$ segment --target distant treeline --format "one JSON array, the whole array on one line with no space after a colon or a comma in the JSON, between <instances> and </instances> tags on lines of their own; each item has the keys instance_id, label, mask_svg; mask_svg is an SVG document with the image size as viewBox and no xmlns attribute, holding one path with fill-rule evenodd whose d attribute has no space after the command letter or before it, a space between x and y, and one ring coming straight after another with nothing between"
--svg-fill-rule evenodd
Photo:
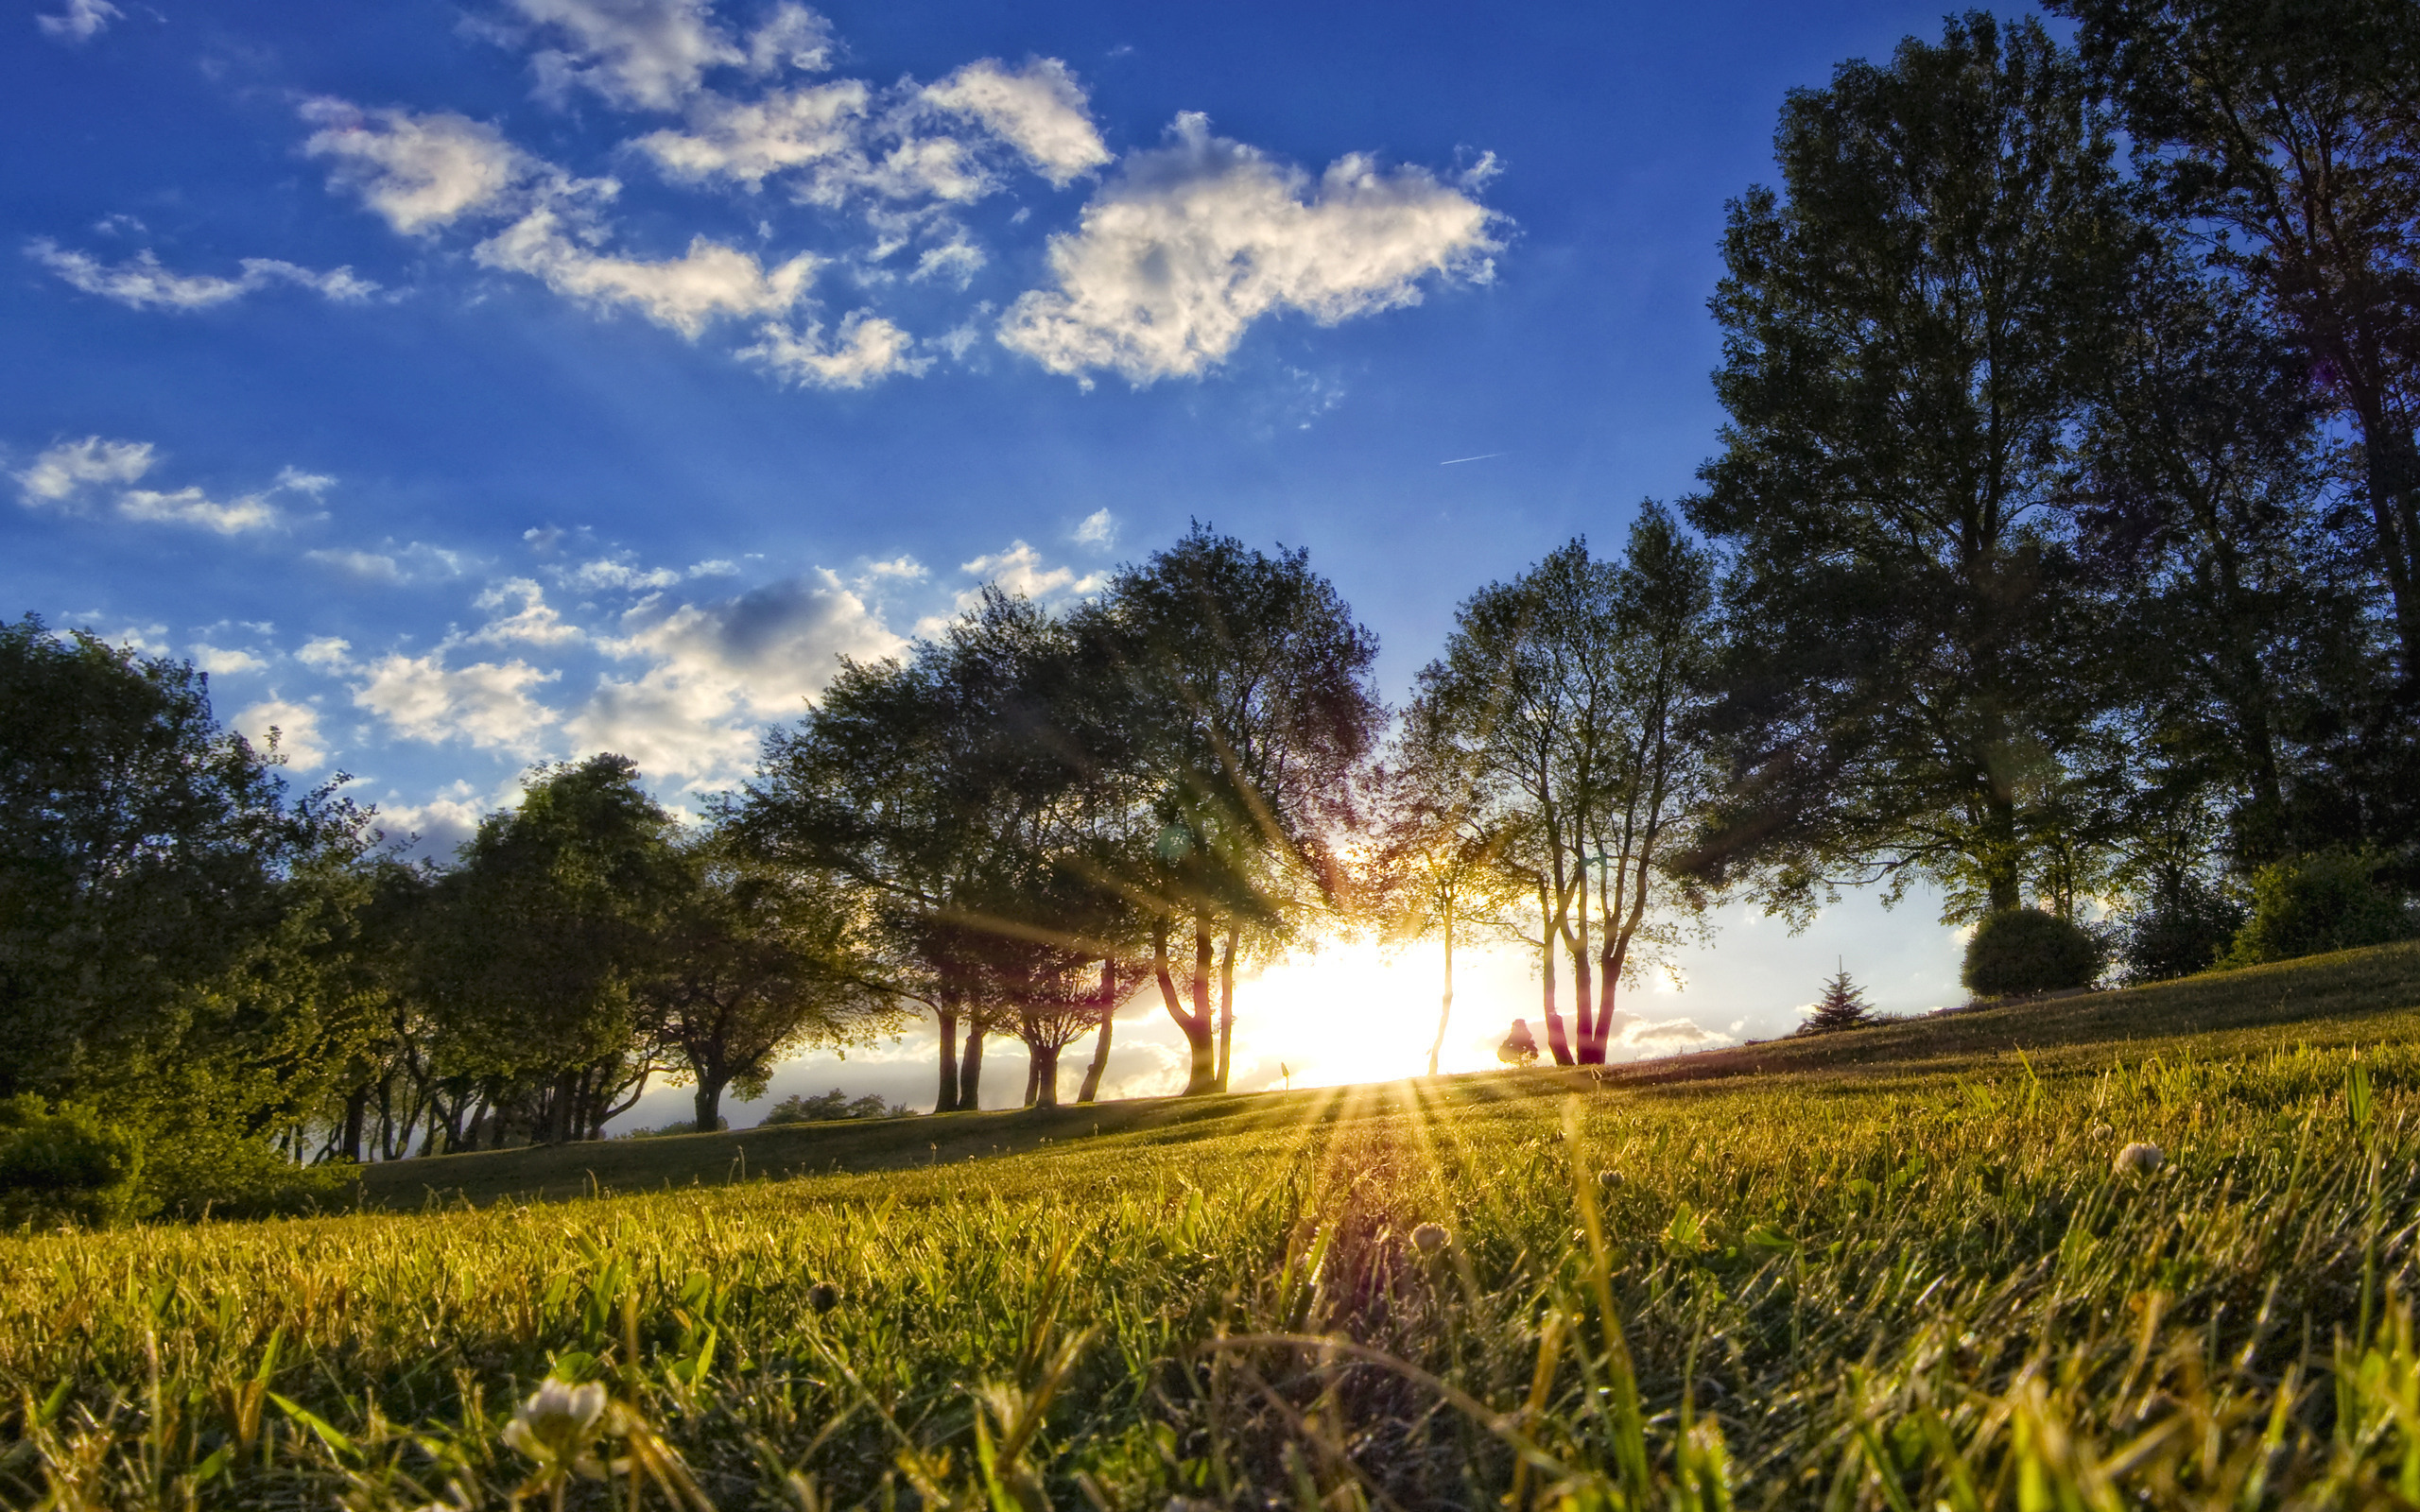
<instances>
[{"instance_id":1,"label":"distant treeline","mask_svg":"<svg viewBox=\"0 0 2420 1512\"><path fill-rule=\"evenodd\" d=\"M1582 1065L1608 1056L1617 992L1731 896L1802 920L1845 885L1937 888L1952 922L2032 907L2100 928L2130 977L2204 970L2237 935L2256 883L2315 857L2390 902L2420 877L2420 8L2401 3L2059 0L2078 43L1978 13L1787 99L1776 142L1780 182L1733 200L1713 310L1725 338L1716 388L1730 419L1692 496L1639 507L1617 552L1578 539L1467 599L1404 710L1388 711L1372 680L1375 642L1302 551L1263 552L1201 524L1063 612L999 593L893 661L844 664L805 717L768 737L756 776L684 830L614 755L545 768L447 865L406 865L335 784L295 795L268 753L216 726L198 673L26 621L0 636L0 1091L88 1102L159 1141L271 1140L295 1160L593 1137L658 1075L693 1085L699 1127L802 1045L856 1043L925 1014L939 1026L938 1107L975 1107L988 1041L1023 1043L1028 1103L1056 1100L1062 1050L1093 1039L1079 1097L1097 1096L1119 1004L1151 992L1186 1037L1190 1093L1228 1085L1236 971L1339 926L1446 939L1473 931L1535 951L1548 1049Z\"/></svg>"}]
</instances>

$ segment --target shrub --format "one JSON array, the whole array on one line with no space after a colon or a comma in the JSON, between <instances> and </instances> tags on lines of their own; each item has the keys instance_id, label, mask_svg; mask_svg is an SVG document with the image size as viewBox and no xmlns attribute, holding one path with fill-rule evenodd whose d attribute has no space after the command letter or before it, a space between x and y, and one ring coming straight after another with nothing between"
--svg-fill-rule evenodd
<instances>
[{"instance_id":1,"label":"shrub","mask_svg":"<svg viewBox=\"0 0 2420 1512\"><path fill-rule=\"evenodd\" d=\"M2210 969L2246 920L2244 908L2208 885L2190 880L2154 895L2124 918L2118 954L2121 976L2131 985L2173 979Z\"/></svg>"},{"instance_id":2,"label":"shrub","mask_svg":"<svg viewBox=\"0 0 2420 1512\"><path fill-rule=\"evenodd\" d=\"M910 1110L903 1105L889 1105L877 1094L867 1094L851 1101L841 1089L837 1088L816 1098L794 1093L776 1104L760 1122L763 1126L813 1122L905 1117Z\"/></svg>"},{"instance_id":3,"label":"shrub","mask_svg":"<svg viewBox=\"0 0 2420 1512\"><path fill-rule=\"evenodd\" d=\"M265 1141L210 1127L195 1127L151 1140L143 1185L164 1216L187 1220L204 1217L250 1218L313 1213L345 1206L355 1178L355 1167L348 1161L299 1166Z\"/></svg>"},{"instance_id":4,"label":"shrub","mask_svg":"<svg viewBox=\"0 0 2420 1512\"><path fill-rule=\"evenodd\" d=\"M2380 881L2381 859L2373 852L2338 850L2281 862L2263 868L2254 876L2252 911L2218 965L2234 968L2407 939L2416 933L2411 910L2399 890Z\"/></svg>"},{"instance_id":5,"label":"shrub","mask_svg":"<svg viewBox=\"0 0 2420 1512\"><path fill-rule=\"evenodd\" d=\"M2017 995L2088 987L2100 974L2105 959L2104 946L2088 931L2066 919L2037 909L2020 907L1996 913L1983 919L1967 946L1961 980L1969 991L1983 997Z\"/></svg>"},{"instance_id":6,"label":"shrub","mask_svg":"<svg viewBox=\"0 0 2420 1512\"><path fill-rule=\"evenodd\" d=\"M1508 1035L1499 1046L1497 1053L1499 1060L1509 1065L1527 1066L1533 1064L1539 1057L1538 1046L1524 1019L1515 1019Z\"/></svg>"},{"instance_id":7,"label":"shrub","mask_svg":"<svg viewBox=\"0 0 2420 1512\"><path fill-rule=\"evenodd\" d=\"M106 1125L94 1111L75 1105L53 1106L29 1093L0 1102L0 1228L106 1227L138 1217L150 1206L142 1185L144 1167L141 1142L132 1133Z\"/></svg>"}]
</instances>

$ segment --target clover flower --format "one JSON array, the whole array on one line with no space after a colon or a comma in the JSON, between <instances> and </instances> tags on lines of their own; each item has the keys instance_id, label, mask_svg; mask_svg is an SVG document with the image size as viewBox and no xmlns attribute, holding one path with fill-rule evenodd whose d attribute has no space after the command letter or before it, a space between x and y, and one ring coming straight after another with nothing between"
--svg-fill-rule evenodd
<instances>
[{"instance_id":1,"label":"clover flower","mask_svg":"<svg viewBox=\"0 0 2420 1512\"><path fill-rule=\"evenodd\" d=\"M568 1472L601 1478L605 1471L592 1452L604 1428L608 1396L602 1383L576 1384L551 1376L518 1408L501 1435L506 1444L539 1464L538 1480L559 1484Z\"/></svg>"},{"instance_id":2,"label":"clover flower","mask_svg":"<svg viewBox=\"0 0 2420 1512\"><path fill-rule=\"evenodd\" d=\"M2156 1144L2137 1142L2129 1143L2118 1152L2113 1163L2113 1172L2118 1174L2135 1173L2147 1174L2157 1170L2165 1160L2164 1152Z\"/></svg>"},{"instance_id":3,"label":"clover flower","mask_svg":"<svg viewBox=\"0 0 2420 1512\"><path fill-rule=\"evenodd\" d=\"M1449 1233L1443 1226L1434 1222L1424 1222L1413 1228L1409 1236L1414 1246L1423 1254L1434 1254L1444 1246L1449 1241Z\"/></svg>"}]
</instances>

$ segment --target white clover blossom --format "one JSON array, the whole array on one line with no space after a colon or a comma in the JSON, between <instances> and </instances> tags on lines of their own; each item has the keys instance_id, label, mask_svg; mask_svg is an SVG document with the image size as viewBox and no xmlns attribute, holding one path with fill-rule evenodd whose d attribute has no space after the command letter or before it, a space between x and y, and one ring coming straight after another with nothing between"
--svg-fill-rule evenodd
<instances>
[{"instance_id":1,"label":"white clover blossom","mask_svg":"<svg viewBox=\"0 0 2420 1512\"><path fill-rule=\"evenodd\" d=\"M602 1430L608 1397L602 1383L576 1384L551 1376L518 1408L501 1435L508 1446L539 1463L543 1476L556 1479L567 1472L601 1477L603 1469L591 1452Z\"/></svg>"},{"instance_id":2,"label":"white clover blossom","mask_svg":"<svg viewBox=\"0 0 2420 1512\"><path fill-rule=\"evenodd\" d=\"M2118 1152L2113 1163L2113 1171L2119 1174L2137 1172L2147 1174L2157 1170L2165 1160L2164 1152L2156 1144L2138 1142L2129 1143Z\"/></svg>"}]
</instances>

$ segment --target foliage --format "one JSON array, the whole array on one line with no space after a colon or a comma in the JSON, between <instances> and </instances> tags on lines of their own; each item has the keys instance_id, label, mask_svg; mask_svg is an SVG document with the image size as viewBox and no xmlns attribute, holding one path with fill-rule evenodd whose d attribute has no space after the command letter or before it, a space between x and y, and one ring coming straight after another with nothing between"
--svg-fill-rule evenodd
<instances>
[{"instance_id":1,"label":"foliage","mask_svg":"<svg viewBox=\"0 0 2420 1512\"><path fill-rule=\"evenodd\" d=\"M1539 1055L1539 1048L1525 1020L1516 1019L1497 1050L1497 1058L1503 1063L1518 1067L1526 1067L1535 1064Z\"/></svg>"},{"instance_id":2,"label":"foliage","mask_svg":"<svg viewBox=\"0 0 2420 1512\"><path fill-rule=\"evenodd\" d=\"M2136 984L2172 979L2209 969L2226 950L2244 921L2246 912L2234 899L2205 880L2188 875L2172 880L2122 918L2117 956L2123 980Z\"/></svg>"},{"instance_id":3,"label":"foliage","mask_svg":"<svg viewBox=\"0 0 2420 1512\"><path fill-rule=\"evenodd\" d=\"M616 1467L572 1496L646 1505L1166 1506L1172 1497L1220 1503L1713 1507L2015 1505L2024 1486L2046 1506L2392 1505L2410 1445L2411 1252L2393 1236L2420 1195L2420 1073L2406 954L2386 1011L2299 1022L2243 1040L2169 1040L2013 1060L2006 1032L1946 1066L1917 1054L1859 1073L1585 1096L1571 1122L1537 1075L1253 1099L1252 1111L990 1161L586 1200L0 1243L0 1386L13 1404L0 1497L11 1503L417 1506L500 1507L555 1458ZM2165 1152L2155 1171L2111 1170L2129 1143ZM1873 1034L1955 1033L1957 1018Z\"/></svg>"},{"instance_id":4,"label":"foliage","mask_svg":"<svg viewBox=\"0 0 2420 1512\"><path fill-rule=\"evenodd\" d=\"M186 1128L175 1139L156 1139L147 1146L143 1186L150 1206L163 1217L188 1220L296 1215L341 1209L351 1199L357 1170L350 1161L336 1160L306 1165L264 1140L216 1127Z\"/></svg>"},{"instance_id":5,"label":"foliage","mask_svg":"<svg viewBox=\"0 0 2420 1512\"><path fill-rule=\"evenodd\" d=\"M1856 986L1843 967L1827 983L1808 1016L1795 1032L1801 1035L1824 1034L1863 1027L1876 1022L1876 1017L1866 1000L1863 989Z\"/></svg>"},{"instance_id":6,"label":"foliage","mask_svg":"<svg viewBox=\"0 0 2420 1512\"><path fill-rule=\"evenodd\" d=\"M1995 997L2072 989L2091 986L2106 965L2103 946L2094 934L2071 920L2037 908L2015 908L1990 915L1979 923L1967 945L1961 972L1962 985L1979 997Z\"/></svg>"},{"instance_id":7,"label":"foliage","mask_svg":"<svg viewBox=\"0 0 2420 1512\"><path fill-rule=\"evenodd\" d=\"M144 1199L142 1144L130 1132L106 1125L91 1108L70 1104L51 1105L36 1094L24 1093L0 1101L0 1229L69 1226L101 1228L143 1214L150 1205Z\"/></svg>"},{"instance_id":8,"label":"foliage","mask_svg":"<svg viewBox=\"0 0 2420 1512\"><path fill-rule=\"evenodd\" d=\"M795 1093L775 1104L760 1121L765 1126L815 1122L906 1117L909 1111L904 1105L889 1105L877 1094L867 1094L852 1099L839 1087L815 1097Z\"/></svg>"},{"instance_id":9,"label":"foliage","mask_svg":"<svg viewBox=\"0 0 2420 1512\"><path fill-rule=\"evenodd\" d=\"M1722 247L1727 272L1712 305L1727 335L1716 390L1732 418L1688 516L1733 558L1723 591L1728 635L1715 724L1728 756L1729 790L1710 816L1698 867L1706 876L1753 878L1767 904L1804 919L1840 882L1938 883L1953 919L2015 907L2074 816L2065 770L2097 738L2084 595L2059 515L2064 441L2090 400L2133 233L2112 165L2109 135L2077 63L2032 20L2003 24L1979 11L1949 23L1939 44L1903 41L1888 64L1842 63L1828 88L1792 94L1776 136L1784 195L1759 186L1733 203Z\"/></svg>"},{"instance_id":10,"label":"foliage","mask_svg":"<svg viewBox=\"0 0 2420 1512\"><path fill-rule=\"evenodd\" d=\"M2382 860L2372 851L2333 851L2271 864L2252 878L2250 914L2217 965L2234 968L2411 938L2420 928L2405 891L2381 878Z\"/></svg>"}]
</instances>

